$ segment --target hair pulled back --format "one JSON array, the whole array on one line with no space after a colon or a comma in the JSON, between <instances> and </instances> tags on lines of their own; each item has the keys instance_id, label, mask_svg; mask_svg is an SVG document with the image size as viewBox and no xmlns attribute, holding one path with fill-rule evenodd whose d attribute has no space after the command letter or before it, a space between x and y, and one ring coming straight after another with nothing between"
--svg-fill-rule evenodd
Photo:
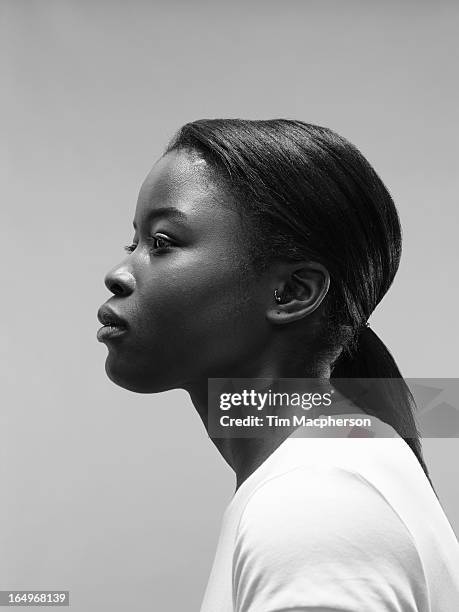
<instances>
[{"instance_id":1,"label":"hair pulled back","mask_svg":"<svg viewBox=\"0 0 459 612\"><path fill-rule=\"evenodd\" d=\"M415 454L429 479L414 418L415 402L390 352L374 331L367 326L367 320L390 287L398 268L401 254L401 229L398 213L389 192L370 164L354 145L330 129L290 119L256 120L228 119L204 119L185 124L169 143L165 153L178 149L189 149L199 152L228 182L251 226L251 258L254 268L261 271L275 259L298 261L305 259L322 263L330 273L330 288L324 304L324 322L318 341L321 355L334 355L332 379L369 378L393 379L394 383L378 394L377 401L364 400L360 405L364 410L391 425L406 441Z\"/></svg>"}]
</instances>

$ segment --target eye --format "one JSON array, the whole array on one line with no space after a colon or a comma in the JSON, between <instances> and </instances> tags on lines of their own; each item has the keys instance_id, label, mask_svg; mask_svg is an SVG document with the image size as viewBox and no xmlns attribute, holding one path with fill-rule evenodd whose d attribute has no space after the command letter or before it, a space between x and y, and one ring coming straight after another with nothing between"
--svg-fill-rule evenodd
<instances>
[{"instance_id":1,"label":"eye","mask_svg":"<svg viewBox=\"0 0 459 612\"><path fill-rule=\"evenodd\" d=\"M158 236L151 237L150 240L151 241L153 246L152 246L151 250L154 251L163 251L168 249L172 246L172 242L166 237L165 236L157 235Z\"/></svg>"},{"instance_id":2,"label":"eye","mask_svg":"<svg viewBox=\"0 0 459 612\"><path fill-rule=\"evenodd\" d=\"M173 246L171 241L167 237L158 235L158 236L149 237L149 241L153 244L150 248L151 252L165 251ZM134 243L124 246L124 250L129 253L131 253L135 250L138 245Z\"/></svg>"}]
</instances>

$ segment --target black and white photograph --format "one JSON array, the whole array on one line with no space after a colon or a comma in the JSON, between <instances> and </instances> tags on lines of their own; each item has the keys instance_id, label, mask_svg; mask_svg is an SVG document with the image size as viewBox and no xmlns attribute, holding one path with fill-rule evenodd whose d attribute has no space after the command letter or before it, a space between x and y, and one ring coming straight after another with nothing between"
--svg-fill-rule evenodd
<instances>
[{"instance_id":1,"label":"black and white photograph","mask_svg":"<svg viewBox=\"0 0 459 612\"><path fill-rule=\"evenodd\" d=\"M453 0L425 1L301 0L240 2L165 0L4 0L0 3L3 128L2 239L5 246L1 402L0 607L67 608L81 612L459 612L459 372L458 365L459 167L459 4Z\"/></svg>"}]
</instances>

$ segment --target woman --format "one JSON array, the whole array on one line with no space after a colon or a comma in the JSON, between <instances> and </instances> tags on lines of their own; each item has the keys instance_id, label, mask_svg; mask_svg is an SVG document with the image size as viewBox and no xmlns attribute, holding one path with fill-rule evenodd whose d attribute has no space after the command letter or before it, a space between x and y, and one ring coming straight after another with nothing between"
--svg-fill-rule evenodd
<instances>
[{"instance_id":1,"label":"woman","mask_svg":"<svg viewBox=\"0 0 459 612\"><path fill-rule=\"evenodd\" d=\"M297 435L300 428L273 428L261 438L215 437L212 442L236 473L236 491L224 515L217 551L201 610L205 612L358 611L451 612L459 610L459 546L431 486L416 432L412 398L391 355L366 322L393 282L401 255L401 232L397 212L388 191L367 161L353 145L329 129L291 120L254 121L233 119L196 121L181 128L142 185L134 218L135 235L127 257L106 276L105 283L113 295L99 310L99 339L107 344L106 372L110 379L123 388L146 394L178 388L185 389L208 430L208 378L309 379L387 378L400 380L395 396L380 394L377 402L349 402L346 414L369 413L389 436L351 440L346 429L341 438Z\"/></svg>"}]
</instances>

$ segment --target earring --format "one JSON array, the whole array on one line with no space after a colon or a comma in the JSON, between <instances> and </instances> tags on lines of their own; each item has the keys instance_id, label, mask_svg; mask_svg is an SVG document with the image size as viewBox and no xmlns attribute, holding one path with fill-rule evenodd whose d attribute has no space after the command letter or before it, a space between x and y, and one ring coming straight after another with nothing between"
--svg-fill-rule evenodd
<instances>
[{"instance_id":1,"label":"earring","mask_svg":"<svg viewBox=\"0 0 459 612\"><path fill-rule=\"evenodd\" d=\"M274 296L275 300L277 303L281 303L282 299L282 297L278 295L277 287L274 291Z\"/></svg>"}]
</instances>

